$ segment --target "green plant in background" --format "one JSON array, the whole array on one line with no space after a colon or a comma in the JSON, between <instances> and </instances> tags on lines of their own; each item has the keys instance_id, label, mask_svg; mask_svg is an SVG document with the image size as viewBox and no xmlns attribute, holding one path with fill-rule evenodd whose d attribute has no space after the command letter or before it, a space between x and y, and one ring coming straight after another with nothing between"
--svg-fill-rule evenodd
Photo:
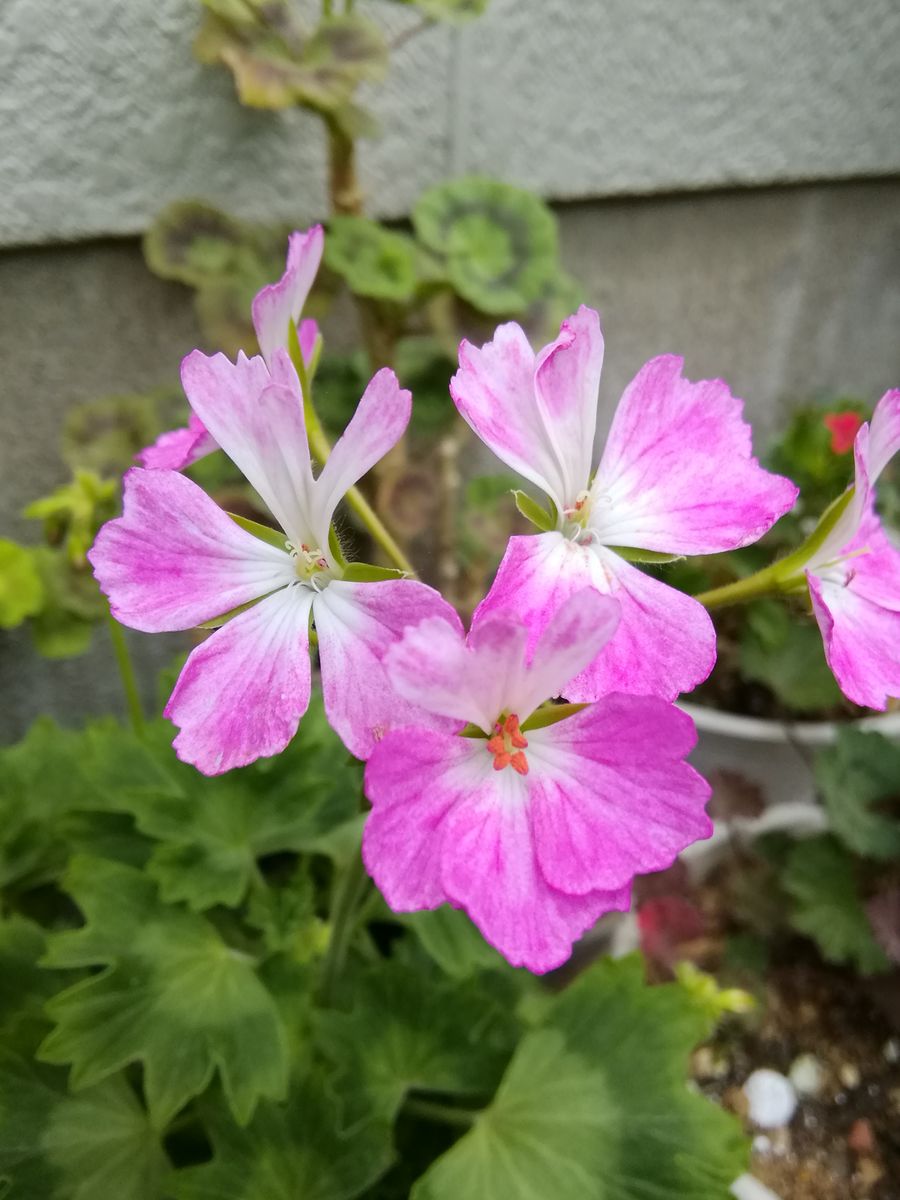
<instances>
[{"instance_id":1,"label":"green plant in background","mask_svg":"<svg viewBox=\"0 0 900 1200\"><path fill-rule=\"evenodd\" d=\"M683 1086L686 1055L710 1030L714 1014L693 986L647 987L639 960L598 963L558 998L503 962L461 913L449 908L403 917L391 915L363 876L349 889L337 882L359 846L361 764L348 759L316 700L286 753L220 777L207 778L175 759L166 722L150 722L139 737L107 718L70 733L43 719L19 743L0 752L0 1175L10 1200L64 1200L85 1196L133 1200L272 1200L310 1194L327 1200L484 1197L488 1200L582 1199L586 1180L605 1197L640 1200L650 1178L671 1195L717 1199L744 1166L745 1146L733 1119Z\"/></svg>"}]
</instances>

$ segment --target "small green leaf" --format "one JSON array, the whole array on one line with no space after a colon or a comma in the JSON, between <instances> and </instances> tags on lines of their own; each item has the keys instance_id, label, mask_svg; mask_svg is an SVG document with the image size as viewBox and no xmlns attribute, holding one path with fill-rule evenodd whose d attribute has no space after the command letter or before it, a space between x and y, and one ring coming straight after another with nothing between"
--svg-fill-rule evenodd
<instances>
[{"instance_id":1,"label":"small green leaf","mask_svg":"<svg viewBox=\"0 0 900 1200\"><path fill-rule=\"evenodd\" d=\"M804 580L803 573L808 562L824 543L852 501L855 489L851 486L828 505L815 527L797 549L772 565L773 577L784 584L796 577L800 581Z\"/></svg>"},{"instance_id":2,"label":"small green leaf","mask_svg":"<svg viewBox=\"0 0 900 1200\"><path fill-rule=\"evenodd\" d=\"M79 1090L99 1083L130 1062L143 1062L147 1103L154 1128L163 1128L188 1100L204 1091L218 1069L228 1102L238 1122L246 1123L262 1097L281 1098L286 1092L288 1073L287 1038L273 998L259 980L248 957L228 947L208 922L190 912L161 903L153 883L137 870L105 860L79 856L73 859L63 885L85 914L86 924L78 930L55 934L49 939L46 964L61 968L105 967L55 996L46 1009L57 1024L38 1051L43 1062L71 1064L70 1087Z\"/></svg>"},{"instance_id":3,"label":"small green leaf","mask_svg":"<svg viewBox=\"0 0 900 1200\"><path fill-rule=\"evenodd\" d=\"M63 1073L32 1065L5 1050L0 1050L0 1183L9 1180L10 1190L2 1195L15 1200L159 1200L170 1163L144 1111L122 1074L113 1076L75 1096L67 1095Z\"/></svg>"},{"instance_id":4,"label":"small green leaf","mask_svg":"<svg viewBox=\"0 0 900 1200\"><path fill-rule=\"evenodd\" d=\"M746 1166L747 1148L735 1119L685 1087L688 1054L711 1027L707 1015L678 986L647 987L639 959L601 962L583 975L549 1007L544 1026L522 1040L492 1103L477 1116L471 1129L425 1173L412 1190L412 1200L454 1200L469 1196L485 1200L579 1200L645 1200L650 1196L690 1196L692 1200L719 1200Z\"/></svg>"},{"instance_id":5,"label":"small green leaf","mask_svg":"<svg viewBox=\"0 0 900 1200\"><path fill-rule=\"evenodd\" d=\"M368 1189L388 1169L393 1157L389 1125L370 1122L354 1130L339 1134L333 1101L317 1075L310 1075L294 1086L286 1104L262 1104L248 1128L237 1130L222 1107L204 1103L203 1116L215 1150L212 1162L174 1172L168 1183L169 1193L177 1200L350 1200Z\"/></svg>"},{"instance_id":6,"label":"small green leaf","mask_svg":"<svg viewBox=\"0 0 900 1200\"><path fill-rule=\"evenodd\" d=\"M359 562L351 562L345 567L342 578L346 582L374 582L400 579L405 578L405 572L398 569L385 567Z\"/></svg>"},{"instance_id":7,"label":"small green leaf","mask_svg":"<svg viewBox=\"0 0 900 1200\"><path fill-rule=\"evenodd\" d=\"M816 757L815 771L817 784L829 815L832 831L851 851L880 861L900 858L900 747L878 733L843 727L835 745L822 750Z\"/></svg>"},{"instance_id":8,"label":"small green leaf","mask_svg":"<svg viewBox=\"0 0 900 1200\"><path fill-rule=\"evenodd\" d=\"M420 241L442 261L451 285L464 300L483 312L494 315L521 313L539 298L558 269L558 241L555 217L545 204L529 192L489 179L470 177L439 185L425 192L412 211L413 223Z\"/></svg>"},{"instance_id":9,"label":"small green leaf","mask_svg":"<svg viewBox=\"0 0 900 1200\"><path fill-rule=\"evenodd\" d=\"M9 540L0 539L0 629L12 629L21 624L26 618L40 611L44 599L44 588L31 551Z\"/></svg>"},{"instance_id":10,"label":"small green leaf","mask_svg":"<svg viewBox=\"0 0 900 1200\"><path fill-rule=\"evenodd\" d=\"M875 939L856 886L851 858L835 839L824 835L801 843L791 852L783 878L783 884L796 903L790 919L794 927L814 939L825 959L834 963L854 962L862 974L869 974L887 969L888 961Z\"/></svg>"},{"instance_id":11,"label":"small green leaf","mask_svg":"<svg viewBox=\"0 0 900 1200\"><path fill-rule=\"evenodd\" d=\"M555 512L555 505L550 500L551 511L545 510L541 505L525 492L521 490L515 490L513 493L518 511L531 523L544 532L555 530L557 525L557 516Z\"/></svg>"},{"instance_id":12,"label":"small green leaf","mask_svg":"<svg viewBox=\"0 0 900 1200\"><path fill-rule=\"evenodd\" d=\"M199 287L213 278L232 273L237 255L246 241L245 226L217 208L195 200L176 201L160 212L145 235L143 246L145 259L150 270L160 277Z\"/></svg>"},{"instance_id":13,"label":"small green leaf","mask_svg":"<svg viewBox=\"0 0 900 1200\"><path fill-rule=\"evenodd\" d=\"M353 216L336 216L331 218L325 245L325 264L344 278L351 291L360 296L402 304L411 300L415 289L416 267L414 244L408 236L389 230L372 220Z\"/></svg>"},{"instance_id":14,"label":"small green leaf","mask_svg":"<svg viewBox=\"0 0 900 1200\"><path fill-rule=\"evenodd\" d=\"M186 423L187 413L184 396L180 389L164 387L142 394L105 396L72 406L66 411L62 437L62 456L73 470L82 468L97 472L101 476L121 475L134 464L136 455L143 449L153 443L160 433Z\"/></svg>"},{"instance_id":15,"label":"small green leaf","mask_svg":"<svg viewBox=\"0 0 900 1200\"><path fill-rule=\"evenodd\" d=\"M685 556L668 554L639 548L610 545L609 549L624 559L629 562L651 564L663 564L678 561Z\"/></svg>"},{"instance_id":16,"label":"small green leaf","mask_svg":"<svg viewBox=\"0 0 900 1200\"><path fill-rule=\"evenodd\" d=\"M274 547L283 551L286 551L286 536L282 530L261 524L248 518L230 512L226 514L238 525L247 532Z\"/></svg>"}]
</instances>

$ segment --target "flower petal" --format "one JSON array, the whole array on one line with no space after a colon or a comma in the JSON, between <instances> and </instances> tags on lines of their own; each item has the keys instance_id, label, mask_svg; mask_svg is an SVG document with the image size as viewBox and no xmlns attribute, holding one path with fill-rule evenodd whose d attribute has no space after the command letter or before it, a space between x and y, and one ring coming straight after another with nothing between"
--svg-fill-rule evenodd
<instances>
[{"instance_id":1,"label":"flower petal","mask_svg":"<svg viewBox=\"0 0 900 1200\"><path fill-rule=\"evenodd\" d=\"M447 900L467 910L484 935L510 962L540 972L559 965L569 957L573 941L606 910L628 908L630 889L571 897L549 888L537 868L527 814L527 793L513 771L495 772L484 742L414 729L393 731L376 747L366 767L366 792L373 806L363 836L364 863L394 911L409 911L435 907Z\"/></svg>"},{"instance_id":2,"label":"flower petal","mask_svg":"<svg viewBox=\"0 0 900 1200\"><path fill-rule=\"evenodd\" d=\"M175 471L132 469L124 477L122 516L103 525L88 556L101 588L109 598L112 613L121 623L147 633L191 628L285 586L296 577L289 555L246 532L227 516L197 485Z\"/></svg>"},{"instance_id":3,"label":"flower petal","mask_svg":"<svg viewBox=\"0 0 900 1200\"><path fill-rule=\"evenodd\" d=\"M588 487L592 469L598 406L598 397L604 350L599 314L594 310L582 305L575 314L563 321L559 337L538 354L535 375L535 389L546 432L555 448L555 456L561 467L563 476L561 499L565 505L573 503L580 492Z\"/></svg>"},{"instance_id":4,"label":"flower petal","mask_svg":"<svg viewBox=\"0 0 900 1200\"><path fill-rule=\"evenodd\" d=\"M514 966L524 966L539 974L563 964L570 956L573 943L604 913L613 909L626 910L630 902L630 884L618 889L570 895L549 886L539 868L529 816L530 777L521 777L511 770L492 771L489 754L480 749L485 765L478 768L481 782L459 781L452 772L446 778L433 781L433 786L457 790L459 801L448 814L443 826L441 879L451 901L465 909L484 935Z\"/></svg>"},{"instance_id":5,"label":"flower petal","mask_svg":"<svg viewBox=\"0 0 900 1200\"><path fill-rule=\"evenodd\" d=\"M529 812L532 834L542 874L550 886L567 893L613 890L628 883L634 875L665 869L691 842L711 836L713 826L704 809L710 794L709 785L683 760L697 742L693 723L687 715L658 698L613 694L554 725L530 731L528 752L530 792Z\"/></svg>"},{"instance_id":6,"label":"flower petal","mask_svg":"<svg viewBox=\"0 0 900 1200\"><path fill-rule=\"evenodd\" d=\"M352 419L332 449L315 485L316 506L323 522L329 523L336 507L346 492L380 460L400 439L408 425L411 414L412 397L408 390L400 388L396 375L387 367L376 373L367 386Z\"/></svg>"},{"instance_id":7,"label":"flower petal","mask_svg":"<svg viewBox=\"0 0 900 1200\"><path fill-rule=\"evenodd\" d=\"M308 649L308 621L313 592L300 586L281 590L230 621L191 652L163 713L181 729L173 744L178 757L208 775L216 775L282 751L295 734L310 699L311 673Z\"/></svg>"},{"instance_id":8,"label":"flower petal","mask_svg":"<svg viewBox=\"0 0 900 1200\"><path fill-rule=\"evenodd\" d=\"M181 470L216 450L218 446L198 417L192 412L189 417L188 426L162 433L153 445L147 447L136 456L143 467L150 469L160 469Z\"/></svg>"},{"instance_id":9,"label":"flower petal","mask_svg":"<svg viewBox=\"0 0 900 1200\"><path fill-rule=\"evenodd\" d=\"M834 568L823 570L823 578L808 570L807 576L814 612L823 636L826 658L842 690L856 704L884 711L888 698L900 696L900 553L888 540L874 511L870 507L855 538L844 550L851 556Z\"/></svg>"},{"instance_id":10,"label":"flower petal","mask_svg":"<svg viewBox=\"0 0 900 1200\"><path fill-rule=\"evenodd\" d=\"M321 547L327 545L327 527L314 529L311 498L312 478L299 383L285 351L276 352L271 377L261 357L248 359L240 352L234 365L222 353L209 357L195 350L182 362L182 382L189 401L211 435L249 480L293 542L306 542L311 536Z\"/></svg>"},{"instance_id":11,"label":"flower petal","mask_svg":"<svg viewBox=\"0 0 900 1200\"><path fill-rule=\"evenodd\" d=\"M627 388L617 410L592 490L593 504L590 525L604 544L636 547L676 554L703 554L749 545L767 531L793 504L799 491L791 481L763 470L751 453L751 430L742 417L742 404L721 380L692 382L681 377L683 359L668 354L649 361Z\"/></svg>"},{"instance_id":12,"label":"flower petal","mask_svg":"<svg viewBox=\"0 0 900 1200\"><path fill-rule=\"evenodd\" d=\"M414 728L391 731L374 748L365 768L365 793L373 806L364 828L362 852L366 868L394 912L406 912L434 908L448 900L439 876L444 823L448 812L459 798L457 789L447 784L450 777L464 776L470 753L469 740Z\"/></svg>"},{"instance_id":13,"label":"flower petal","mask_svg":"<svg viewBox=\"0 0 900 1200\"><path fill-rule=\"evenodd\" d=\"M529 627L529 653L533 653L541 634L553 621L564 603L588 586L616 599L622 609L618 626L591 663L568 682L561 693L574 702L593 701L613 690L672 699L681 692L690 690L707 677L715 661L715 631L705 608L690 597L646 575L603 546L579 544L557 533L511 537L492 587L475 614L474 625L488 612L515 614Z\"/></svg>"},{"instance_id":14,"label":"flower petal","mask_svg":"<svg viewBox=\"0 0 900 1200\"><path fill-rule=\"evenodd\" d=\"M873 485L890 460L900 449L900 389L891 389L880 400L874 411L870 427L869 458L869 474Z\"/></svg>"},{"instance_id":15,"label":"flower petal","mask_svg":"<svg viewBox=\"0 0 900 1200\"><path fill-rule=\"evenodd\" d=\"M271 365L277 348L287 348L289 323L297 324L319 268L324 244L324 233L321 225L315 225L305 231L295 231L289 236L286 269L280 281L259 290L252 303L252 317L261 353L266 362Z\"/></svg>"},{"instance_id":16,"label":"flower petal","mask_svg":"<svg viewBox=\"0 0 900 1200\"><path fill-rule=\"evenodd\" d=\"M499 325L492 340L479 349L465 340L459 346L459 369L450 382L451 395L461 415L484 443L507 465L546 492L561 511L565 503L565 479L537 399L534 375L537 360L524 332L515 322Z\"/></svg>"},{"instance_id":17,"label":"flower petal","mask_svg":"<svg viewBox=\"0 0 900 1200\"><path fill-rule=\"evenodd\" d=\"M324 701L327 717L353 755L366 760L379 740L393 727L414 724L420 727L455 730L461 723L422 709L412 700L401 696L392 687L383 661L386 652L400 640L405 628L418 622L434 623L461 636L461 627L454 609L433 589L412 579L369 583L332 582L314 599L314 613L321 663Z\"/></svg>"}]
</instances>

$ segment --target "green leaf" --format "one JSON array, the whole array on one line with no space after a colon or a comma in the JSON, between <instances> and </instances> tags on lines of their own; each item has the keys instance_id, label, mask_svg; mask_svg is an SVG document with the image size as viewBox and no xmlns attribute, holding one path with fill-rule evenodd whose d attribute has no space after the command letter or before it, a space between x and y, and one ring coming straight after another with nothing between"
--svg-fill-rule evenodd
<instances>
[{"instance_id":1,"label":"green leaf","mask_svg":"<svg viewBox=\"0 0 900 1200\"><path fill-rule=\"evenodd\" d=\"M840 704L843 697L825 659L820 632L815 624L792 613L783 602L776 600L760 600L746 606L744 623L740 637L739 656L740 670L745 678L765 684L783 704L795 711L810 712L826 710Z\"/></svg>"},{"instance_id":2,"label":"green leaf","mask_svg":"<svg viewBox=\"0 0 900 1200\"><path fill-rule=\"evenodd\" d=\"M821 751L816 757L815 772L817 785L829 815L832 831L850 850L873 859L888 860L900 857L900 747L878 733L843 727L839 733L836 744Z\"/></svg>"},{"instance_id":3,"label":"green leaf","mask_svg":"<svg viewBox=\"0 0 900 1200\"><path fill-rule=\"evenodd\" d=\"M247 532L272 546L281 550L285 550L285 542L286 536L282 530L268 526L231 512L226 514L238 525Z\"/></svg>"},{"instance_id":4,"label":"green leaf","mask_svg":"<svg viewBox=\"0 0 900 1200\"><path fill-rule=\"evenodd\" d=\"M138 452L153 443L160 433L187 422L187 408L181 389L164 387L142 394L105 396L72 406L66 411L62 436L62 456L72 469L82 468L97 472L101 476L120 475L133 465Z\"/></svg>"},{"instance_id":5,"label":"green leaf","mask_svg":"<svg viewBox=\"0 0 900 1200\"><path fill-rule=\"evenodd\" d=\"M795 902L790 921L795 928L813 938L825 959L835 963L853 962L864 975L888 968L888 960L875 939L858 892L850 856L833 837L823 836L800 843L791 853L781 882Z\"/></svg>"},{"instance_id":6,"label":"green leaf","mask_svg":"<svg viewBox=\"0 0 900 1200\"><path fill-rule=\"evenodd\" d=\"M118 485L116 481L102 479L92 471L76 469L70 482L61 486L49 495L32 502L23 511L23 516L43 521L45 538L50 545L62 547L71 564L86 568L86 555L100 526L116 514Z\"/></svg>"},{"instance_id":7,"label":"green leaf","mask_svg":"<svg viewBox=\"0 0 900 1200\"><path fill-rule=\"evenodd\" d=\"M265 855L287 851L320 852L322 840L358 813L359 772L326 721L320 696L316 692L293 743L276 759L209 778L178 762L168 745L172 731L160 722L160 736L165 738L165 776L159 779L160 768L152 763L138 788L121 781L115 789L104 783L116 806L133 814L140 831L160 841L147 863L147 873L158 883L163 901L183 901L197 912L219 905L239 905L257 872L257 859ZM119 734L114 746L125 752L130 737ZM158 782L150 783L154 771Z\"/></svg>"},{"instance_id":8,"label":"green leaf","mask_svg":"<svg viewBox=\"0 0 900 1200\"><path fill-rule=\"evenodd\" d=\"M556 221L548 206L526 191L489 179L470 177L439 185L422 194L412 213L416 233L425 246L443 261L446 274L457 293L479 310L492 315L521 313L538 299L557 270L558 244Z\"/></svg>"},{"instance_id":9,"label":"green leaf","mask_svg":"<svg viewBox=\"0 0 900 1200\"><path fill-rule=\"evenodd\" d=\"M513 492L517 509L523 516L540 530L548 532L556 529L557 519L555 512L555 505L550 500L551 511L545 510L541 505L525 492L520 489Z\"/></svg>"},{"instance_id":10,"label":"green leaf","mask_svg":"<svg viewBox=\"0 0 900 1200\"><path fill-rule=\"evenodd\" d=\"M629 562L651 564L663 564L675 562L684 557L679 555L674 555L652 551L646 549L611 545L608 548Z\"/></svg>"},{"instance_id":11,"label":"green leaf","mask_svg":"<svg viewBox=\"0 0 900 1200\"><path fill-rule=\"evenodd\" d=\"M429 956L450 976L460 980L470 978L481 970L505 968L505 962L496 950L487 943L464 911L443 905L433 910L425 910L398 916L402 923L413 932Z\"/></svg>"},{"instance_id":12,"label":"green leaf","mask_svg":"<svg viewBox=\"0 0 900 1200\"><path fill-rule=\"evenodd\" d=\"M471 1129L425 1173L413 1189L412 1200L453 1200L470 1196L485 1200L568 1200L644 1200L648 1197L690 1196L692 1200L720 1200L746 1166L747 1148L735 1120L685 1087L688 1052L709 1030L708 1018L678 986L646 987L639 959L601 962L576 981L551 1007L544 1026L522 1040L492 1103L477 1116Z\"/></svg>"},{"instance_id":13,"label":"green leaf","mask_svg":"<svg viewBox=\"0 0 900 1200\"><path fill-rule=\"evenodd\" d=\"M233 273L241 248L247 241L246 226L217 208L196 200L184 200L172 203L159 213L145 235L143 246L145 259L150 270L161 277L197 287L213 279Z\"/></svg>"},{"instance_id":14,"label":"green leaf","mask_svg":"<svg viewBox=\"0 0 900 1200\"><path fill-rule=\"evenodd\" d=\"M67 1094L62 1073L35 1066L4 1050L0 1050L0 1187L6 1180L10 1187L1 1194L15 1200L159 1200L169 1164L159 1140L130 1087L121 1075L116 1075L74 1097Z\"/></svg>"},{"instance_id":15,"label":"green leaf","mask_svg":"<svg viewBox=\"0 0 900 1200\"><path fill-rule=\"evenodd\" d=\"M221 1108L204 1105L204 1119L215 1149L211 1163L176 1171L167 1185L176 1200L350 1200L369 1188L391 1164L392 1154L389 1125L370 1123L348 1132L338 1133L334 1104L320 1080L314 1075L295 1085L285 1105L261 1104L254 1120L246 1129L236 1129Z\"/></svg>"},{"instance_id":16,"label":"green leaf","mask_svg":"<svg viewBox=\"0 0 900 1200\"><path fill-rule=\"evenodd\" d=\"M352 216L335 216L330 219L325 246L325 264L344 279L351 291L360 296L402 304L411 301L417 280L414 242L407 236L387 229L373 220Z\"/></svg>"},{"instance_id":17,"label":"green leaf","mask_svg":"<svg viewBox=\"0 0 900 1200\"><path fill-rule=\"evenodd\" d=\"M35 614L41 609L44 598L44 588L31 551L9 540L0 539L0 629L12 629L21 624L26 618Z\"/></svg>"},{"instance_id":18,"label":"green leaf","mask_svg":"<svg viewBox=\"0 0 900 1200\"><path fill-rule=\"evenodd\" d=\"M37 965L45 950L45 932L39 925L17 914L0 920L0 1044L6 1049L31 1055L48 1028L48 1022L42 1006L60 986L59 975Z\"/></svg>"},{"instance_id":19,"label":"green leaf","mask_svg":"<svg viewBox=\"0 0 900 1200\"><path fill-rule=\"evenodd\" d=\"M251 107L278 109L298 104L343 116L360 81L381 79L387 67L387 47L377 27L364 18L352 15L324 18L309 38L299 27L288 4L276 2L254 8L251 20L245 12L239 17L207 2L208 13L194 43L194 51L200 62L225 64L232 72L240 101Z\"/></svg>"},{"instance_id":20,"label":"green leaf","mask_svg":"<svg viewBox=\"0 0 900 1200\"><path fill-rule=\"evenodd\" d=\"M359 562L352 562L347 564L342 576L343 580L349 582L373 582L406 578L405 572L398 569L385 567Z\"/></svg>"},{"instance_id":21,"label":"green leaf","mask_svg":"<svg viewBox=\"0 0 900 1200\"><path fill-rule=\"evenodd\" d=\"M285 1093L288 1075L287 1039L274 1000L257 977L249 958L226 945L210 924L197 915L161 903L153 883L137 870L100 859L78 856L71 862L64 885L85 915L85 926L50 937L45 963L60 968L105 967L54 997L46 1009L57 1024L38 1051L43 1061L71 1065L70 1086L78 1091L98 1083L131 1062L142 1062L147 1103L154 1128L162 1128L188 1100L204 1091L218 1070L228 1102L238 1122L247 1122L261 1097L281 1098Z\"/></svg>"},{"instance_id":22,"label":"green leaf","mask_svg":"<svg viewBox=\"0 0 900 1200\"><path fill-rule=\"evenodd\" d=\"M342 1103L345 1124L350 1127L373 1117L388 1122L393 1119L407 1094L412 1090L467 1095L493 1092L508 1059L518 1030L510 1015L491 1002L487 993L477 986L448 981L395 960L353 979L354 1011L347 1013L328 1011L319 1014L318 1026L320 1046L337 1067L333 1086Z\"/></svg>"}]
</instances>

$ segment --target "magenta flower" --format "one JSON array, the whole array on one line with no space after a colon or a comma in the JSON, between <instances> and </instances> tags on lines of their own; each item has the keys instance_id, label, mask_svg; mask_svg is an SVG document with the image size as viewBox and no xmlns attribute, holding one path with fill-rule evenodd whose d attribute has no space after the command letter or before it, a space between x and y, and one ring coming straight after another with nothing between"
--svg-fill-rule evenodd
<instances>
[{"instance_id":1,"label":"magenta flower","mask_svg":"<svg viewBox=\"0 0 900 1200\"><path fill-rule=\"evenodd\" d=\"M365 786L372 808L364 830L363 855L367 868L394 911L430 910L446 902L466 910L485 936L512 963L543 973L567 959L574 941L607 910L628 908L634 874L666 868L686 845L713 832L704 808L710 792L706 782L683 760L696 742L690 718L659 698L612 694L552 724L529 728L528 718L594 659L617 625L618 603L590 588L571 596L530 651L527 627L506 614L477 619L467 640L455 624L433 617L412 628L386 654L387 674L396 692L424 711L455 720L457 733L426 728L417 722L391 730L375 748L366 767ZM471 722L484 736L458 736L465 722Z\"/></svg>"},{"instance_id":2,"label":"magenta flower","mask_svg":"<svg viewBox=\"0 0 900 1200\"><path fill-rule=\"evenodd\" d=\"M590 701L613 689L672 698L705 680L715 662L715 633L707 612L697 601L640 571L616 550L623 547L669 555L705 554L743 546L759 538L793 504L798 491L790 481L762 470L752 455L750 427L741 418L742 404L722 381L689 382L680 376L684 360L673 356L656 357L642 368L621 399L599 466L591 477L603 343L598 313L585 306L564 322L558 339L535 355L518 324L500 325L492 342L479 349L464 341L450 391L462 416L498 457L545 492L555 507L555 530L538 535L512 537L483 611L519 613L530 629L532 646L567 596L588 585L617 598L622 614L618 629L600 656L587 663L565 690L570 700Z\"/></svg>"},{"instance_id":3,"label":"magenta flower","mask_svg":"<svg viewBox=\"0 0 900 1200\"><path fill-rule=\"evenodd\" d=\"M277 349L288 347L288 336L291 323L297 327L300 349L305 364L310 362L318 336L318 326L314 320L299 320L318 270L323 252L324 236L322 226L316 225L305 231L294 231L289 238L285 273L277 283L262 288L252 302L252 320L263 359L270 369ZM165 432L155 442L137 455L138 460L145 468L181 470L217 449L217 444L196 414L191 413L188 427Z\"/></svg>"},{"instance_id":4,"label":"magenta flower","mask_svg":"<svg viewBox=\"0 0 900 1200\"><path fill-rule=\"evenodd\" d=\"M844 693L857 704L884 711L888 698L900 696L900 552L888 541L874 507L875 484L882 471L900 447L900 388L887 392L877 405L870 425L863 424L854 438L855 488L849 503L826 539L804 566L815 616L823 636L827 661Z\"/></svg>"},{"instance_id":5,"label":"magenta flower","mask_svg":"<svg viewBox=\"0 0 900 1200\"><path fill-rule=\"evenodd\" d=\"M270 371L260 357L188 354L182 366L182 382L195 414L264 500L286 535L283 550L241 528L191 481L176 471L132 469L124 479L124 514L102 527L88 556L117 621L146 632L187 629L222 618L221 628L191 652L164 712L181 729L174 743L178 756L212 775L281 751L294 734L310 696L309 624L312 616L317 632L327 716L351 752L363 759L390 726L429 719L391 692L382 665L383 654L408 623L436 616L451 622L456 614L433 589L410 579L352 583L331 548L330 527L333 512L346 491L398 441L410 419L411 398L388 369L380 370L368 385L354 416L317 478L312 475L299 382L286 350L274 350Z\"/></svg>"}]
</instances>

